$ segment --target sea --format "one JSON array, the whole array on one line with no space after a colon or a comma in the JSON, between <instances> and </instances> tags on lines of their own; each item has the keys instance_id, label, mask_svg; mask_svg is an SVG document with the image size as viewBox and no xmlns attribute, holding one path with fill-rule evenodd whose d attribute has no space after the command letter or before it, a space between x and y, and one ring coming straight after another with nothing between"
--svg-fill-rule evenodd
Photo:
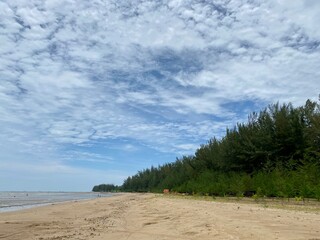
<instances>
[{"instance_id":1,"label":"sea","mask_svg":"<svg viewBox=\"0 0 320 240\"><path fill-rule=\"evenodd\" d=\"M110 197L114 195L111 193L107 193L85 192L32 192L22 191L20 192L0 192L0 213L3 212L16 211L39 206L43 206L58 203L73 201L93 199L101 197Z\"/></svg>"}]
</instances>

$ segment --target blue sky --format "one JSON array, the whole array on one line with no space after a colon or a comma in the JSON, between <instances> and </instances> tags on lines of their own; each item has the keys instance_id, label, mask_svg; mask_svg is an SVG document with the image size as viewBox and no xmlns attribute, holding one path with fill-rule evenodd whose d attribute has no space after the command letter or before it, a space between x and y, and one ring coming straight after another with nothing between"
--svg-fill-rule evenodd
<instances>
[{"instance_id":1,"label":"blue sky","mask_svg":"<svg viewBox=\"0 0 320 240\"><path fill-rule=\"evenodd\" d=\"M173 161L180 156L194 153L198 146L214 136L223 137L226 128L245 121L250 112L257 111L274 102L291 102L296 106L303 104L307 98L316 100L320 91L320 1L316 0L191 0L135 1L119 0L5 0L0 3L0 190L37 190L90 191L95 184L104 183L122 184L124 179L142 169Z\"/></svg>"}]
</instances>

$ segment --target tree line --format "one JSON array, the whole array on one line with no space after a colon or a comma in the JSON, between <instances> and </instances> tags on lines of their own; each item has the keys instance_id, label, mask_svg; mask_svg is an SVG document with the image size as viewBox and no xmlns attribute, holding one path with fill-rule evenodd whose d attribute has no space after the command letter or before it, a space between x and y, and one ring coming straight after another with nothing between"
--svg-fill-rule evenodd
<instances>
[{"instance_id":1,"label":"tree line","mask_svg":"<svg viewBox=\"0 0 320 240\"><path fill-rule=\"evenodd\" d=\"M304 106L294 108L292 104L274 104L270 105L260 112L250 114L246 123L239 123L231 129L227 129L224 137L220 139L214 137L199 147L193 155L177 158L175 162L169 163L156 167L145 169L132 176L128 177L119 188L123 191L146 192L160 192L164 189L182 193L188 193L205 194L217 196L241 196L253 193L259 196L280 197L304 197L320 199L320 105L316 102L307 100Z\"/></svg>"},{"instance_id":2,"label":"tree line","mask_svg":"<svg viewBox=\"0 0 320 240\"><path fill-rule=\"evenodd\" d=\"M95 192L112 192L117 191L119 190L119 186L117 186L113 184L99 184L101 185L97 185L93 187L92 191Z\"/></svg>"}]
</instances>

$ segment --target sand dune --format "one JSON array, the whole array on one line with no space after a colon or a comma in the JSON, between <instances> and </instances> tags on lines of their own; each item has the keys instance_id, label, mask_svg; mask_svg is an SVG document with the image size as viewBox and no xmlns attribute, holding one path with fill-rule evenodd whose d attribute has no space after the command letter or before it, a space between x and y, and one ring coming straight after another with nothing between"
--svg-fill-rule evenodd
<instances>
[{"instance_id":1,"label":"sand dune","mask_svg":"<svg viewBox=\"0 0 320 240\"><path fill-rule=\"evenodd\" d=\"M22 211L0 214L0 239L35 239L39 240L88 239L126 239L130 240L159 239L260 239L299 239L320 240L320 211L287 210L265 207L261 205L234 202L230 203L211 201L205 201L157 196L153 194L122 194L111 198L101 198L93 200L59 204L35 208Z\"/></svg>"}]
</instances>

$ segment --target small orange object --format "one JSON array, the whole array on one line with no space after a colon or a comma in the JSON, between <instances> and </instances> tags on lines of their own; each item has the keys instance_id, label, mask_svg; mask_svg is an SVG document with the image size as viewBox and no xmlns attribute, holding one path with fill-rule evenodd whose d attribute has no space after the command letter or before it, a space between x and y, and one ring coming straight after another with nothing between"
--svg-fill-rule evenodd
<instances>
[{"instance_id":1,"label":"small orange object","mask_svg":"<svg viewBox=\"0 0 320 240\"><path fill-rule=\"evenodd\" d=\"M164 189L163 192L164 194L168 194L170 191L169 189Z\"/></svg>"}]
</instances>

